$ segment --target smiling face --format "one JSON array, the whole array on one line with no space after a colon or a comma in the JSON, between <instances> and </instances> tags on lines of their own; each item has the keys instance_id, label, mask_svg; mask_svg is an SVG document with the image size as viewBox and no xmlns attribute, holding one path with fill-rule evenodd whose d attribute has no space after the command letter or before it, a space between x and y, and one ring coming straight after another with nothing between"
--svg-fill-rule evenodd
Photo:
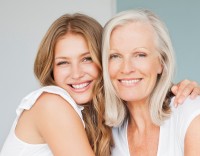
<instances>
[{"instance_id":1,"label":"smiling face","mask_svg":"<svg viewBox=\"0 0 200 156\"><path fill-rule=\"evenodd\" d=\"M55 58L53 69L54 80L57 85L65 89L71 96L77 104L84 104L88 102L92 99L92 91L99 74L99 71L97 66L93 61L91 57L91 54L86 41L83 36L79 35L81 34L68 33L58 40L55 47L55 55L54 60Z\"/></svg>"},{"instance_id":2,"label":"smiling face","mask_svg":"<svg viewBox=\"0 0 200 156\"><path fill-rule=\"evenodd\" d=\"M109 72L111 80L113 84L121 99L122 99L128 102L135 103L145 103L149 97L156 83L157 77L162 71L162 67L159 60L158 53L156 50L155 38L155 34L152 28L149 24L145 23L137 22L133 22L118 27L114 29L111 35L110 41L109 64Z\"/></svg>"}]
</instances>

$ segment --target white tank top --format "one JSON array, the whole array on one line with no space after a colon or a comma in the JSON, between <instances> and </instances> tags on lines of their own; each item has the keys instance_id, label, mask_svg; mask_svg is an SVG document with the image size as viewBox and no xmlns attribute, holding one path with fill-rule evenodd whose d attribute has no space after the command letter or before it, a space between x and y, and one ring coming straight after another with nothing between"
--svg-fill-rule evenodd
<instances>
[{"instance_id":1,"label":"white tank top","mask_svg":"<svg viewBox=\"0 0 200 156\"><path fill-rule=\"evenodd\" d=\"M193 100L187 98L185 101L182 105L179 105L176 109L174 106L174 97L172 100L170 104L172 111L170 118L165 121L163 125L160 126L160 130L159 143L158 147L157 156L184 156L184 141L186 132L190 124L193 120L193 119L199 115L200 115L200 96ZM124 124L119 127L115 128L112 129L115 146L112 150L112 156L130 156L130 154L127 136L127 129L128 121L125 121Z\"/></svg>"},{"instance_id":2,"label":"white tank top","mask_svg":"<svg viewBox=\"0 0 200 156\"><path fill-rule=\"evenodd\" d=\"M47 87L43 87L31 93L24 98L22 100L16 111L17 115L17 116L13 124L9 134L3 146L0 156L53 156L53 155L50 149L47 144L30 144L23 141L18 138L17 137L15 134L15 128L17 124L19 118L21 114L24 110L28 110L31 109L31 108L39 97L43 92L47 92L59 95L71 104L71 105L77 113L81 119L84 126L85 126L82 116L81 110L82 112L83 108L83 107L76 104L74 101L67 92L63 89L59 87L53 86L45 86Z\"/></svg>"}]
</instances>

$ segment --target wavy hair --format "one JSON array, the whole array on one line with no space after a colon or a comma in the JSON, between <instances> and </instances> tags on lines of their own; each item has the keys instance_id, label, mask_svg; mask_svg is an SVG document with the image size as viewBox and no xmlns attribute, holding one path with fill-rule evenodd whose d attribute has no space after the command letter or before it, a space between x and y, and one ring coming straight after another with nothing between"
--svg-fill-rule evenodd
<instances>
[{"instance_id":1,"label":"wavy hair","mask_svg":"<svg viewBox=\"0 0 200 156\"><path fill-rule=\"evenodd\" d=\"M94 95L92 101L88 102L84 107L85 107L82 112L86 127L86 131L90 144L94 151L97 156L110 156L110 148L112 143L111 134L111 129L105 125L103 117L104 109L103 87L101 59L101 50L102 30L102 26L94 19L86 15L77 13L75 14L66 14L57 19L51 26L48 30L41 43L38 50L34 65L34 71L35 75L39 81L42 86L55 85L53 74L54 52L55 46L57 42L60 38L68 33L72 33L82 35L86 39L91 55L93 61L98 66L99 72L99 76L97 81L94 87L93 92Z\"/></svg>"},{"instance_id":2,"label":"wavy hair","mask_svg":"<svg viewBox=\"0 0 200 156\"><path fill-rule=\"evenodd\" d=\"M121 100L116 91L110 79L108 68L109 58L110 40L111 34L115 28L120 27L118 26L123 26L130 23L139 22L151 25L155 33L155 39L156 49L158 53L160 61L163 67L162 73L158 75L157 82L155 87L150 97L149 105L149 109L151 116L152 121L157 125L160 125L170 114L169 99L168 95L171 93L169 91L174 73L175 63L173 54L174 52L167 28L161 20L155 14L148 10L140 9L132 10L124 11L118 14L109 21L107 23L104 28L102 45L103 75L104 81L105 103L105 116L106 124L110 126L118 126L123 123L123 122L128 115L128 111L126 107L126 102Z\"/></svg>"}]
</instances>

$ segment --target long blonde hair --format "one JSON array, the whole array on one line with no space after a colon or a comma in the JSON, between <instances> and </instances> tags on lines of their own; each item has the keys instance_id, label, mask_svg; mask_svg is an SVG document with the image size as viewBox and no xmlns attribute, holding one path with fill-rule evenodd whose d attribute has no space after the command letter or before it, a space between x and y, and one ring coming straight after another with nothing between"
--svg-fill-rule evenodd
<instances>
[{"instance_id":1,"label":"long blonde hair","mask_svg":"<svg viewBox=\"0 0 200 156\"><path fill-rule=\"evenodd\" d=\"M103 88L102 72L101 59L101 47L102 31L102 27L97 21L90 17L82 14L77 13L75 14L66 14L57 19L51 26L44 37L41 43L35 60L34 67L34 71L36 76L40 82L42 86L51 85L55 85L53 74L54 53L54 49L58 39L68 33L73 33L81 35L86 39L91 55L93 61L97 64L99 71L99 76L93 90L93 99L84 106L84 110L82 112L86 127L86 131L90 144L94 151L97 156L110 156L110 148L112 143L111 134L111 129L107 126L104 123L103 115L104 111L104 107Z\"/></svg>"},{"instance_id":2,"label":"long blonde hair","mask_svg":"<svg viewBox=\"0 0 200 156\"><path fill-rule=\"evenodd\" d=\"M121 100L111 82L108 70L108 66L110 43L110 37L112 32L116 27L126 25L126 24L136 22L147 23L151 25L154 31L156 36L155 40L156 46L160 61L163 67L163 71L158 77L156 85L150 98L150 105L149 109L151 116L152 121L157 125L160 125L170 115L169 98L165 98L169 95L169 91L174 73L175 63L173 53L173 49L171 41L169 36L168 31L164 24L162 22L155 14L148 10L139 9L137 10L132 10L124 11L118 14L108 22L104 28L102 48L103 71L105 96L105 114L106 124L110 126L118 126L123 123L128 114L125 102Z\"/></svg>"}]
</instances>

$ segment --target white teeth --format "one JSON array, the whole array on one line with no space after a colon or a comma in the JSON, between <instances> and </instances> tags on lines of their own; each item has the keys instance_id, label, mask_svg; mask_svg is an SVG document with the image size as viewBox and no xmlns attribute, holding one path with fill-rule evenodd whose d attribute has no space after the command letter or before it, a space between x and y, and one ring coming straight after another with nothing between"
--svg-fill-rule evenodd
<instances>
[{"instance_id":1,"label":"white teeth","mask_svg":"<svg viewBox=\"0 0 200 156\"><path fill-rule=\"evenodd\" d=\"M139 79L134 79L136 80L121 80L121 83L128 84L132 84L136 83L140 81Z\"/></svg>"},{"instance_id":2,"label":"white teeth","mask_svg":"<svg viewBox=\"0 0 200 156\"><path fill-rule=\"evenodd\" d=\"M81 89L89 85L89 83L85 83L77 85L72 85L73 88L77 89Z\"/></svg>"}]
</instances>

